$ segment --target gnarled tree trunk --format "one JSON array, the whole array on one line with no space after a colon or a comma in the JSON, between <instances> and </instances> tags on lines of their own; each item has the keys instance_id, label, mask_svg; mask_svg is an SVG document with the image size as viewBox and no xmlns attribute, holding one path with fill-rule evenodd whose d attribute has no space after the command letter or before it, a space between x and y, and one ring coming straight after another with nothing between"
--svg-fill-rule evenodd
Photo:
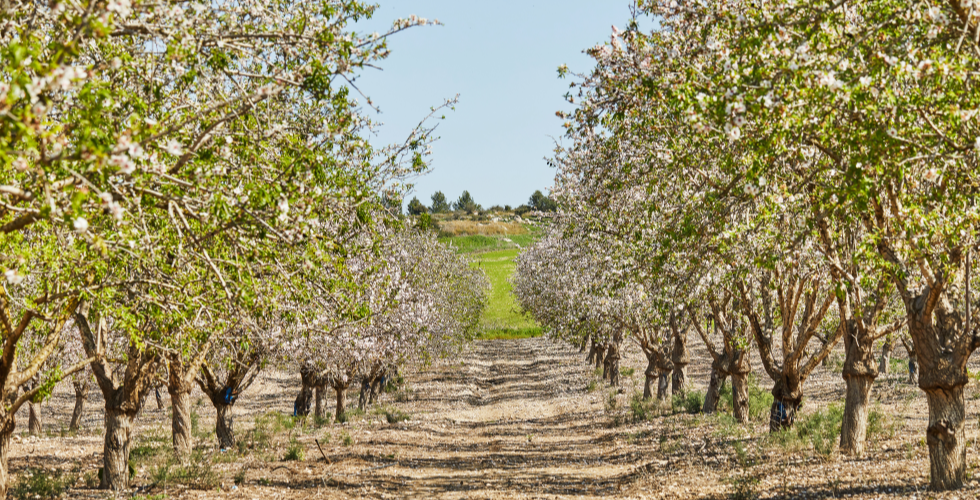
<instances>
[{"instance_id":1,"label":"gnarled tree trunk","mask_svg":"<svg viewBox=\"0 0 980 500\"><path fill-rule=\"evenodd\" d=\"M43 431L40 416L39 407L40 403L28 402L29 416L29 434L33 436L41 436Z\"/></svg>"},{"instance_id":2,"label":"gnarled tree trunk","mask_svg":"<svg viewBox=\"0 0 980 500\"><path fill-rule=\"evenodd\" d=\"M606 350L606 355L604 363L604 378L608 378L610 385L614 387L619 387L620 372L620 364L619 343L614 341L610 342ZM608 372L608 377L605 376Z\"/></svg>"},{"instance_id":3,"label":"gnarled tree trunk","mask_svg":"<svg viewBox=\"0 0 980 500\"><path fill-rule=\"evenodd\" d=\"M889 374L891 354L893 350L893 338L889 335L883 344L878 369L880 374Z\"/></svg>"},{"instance_id":4,"label":"gnarled tree trunk","mask_svg":"<svg viewBox=\"0 0 980 500\"><path fill-rule=\"evenodd\" d=\"M687 329L679 325L676 317L672 312L671 319L672 337L671 362L672 366L671 385L671 390L672 394L680 394L685 392L686 388L686 368L690 361L690 357L687 346L688 340Z\"/></svg>"},{"instance_id":5,"label":"gnarled tree trunk","mask_svg":"<svg viewBox=\"0 0 980 500\"><path fill-rule=\"evenodd\" d=\"M176 459L185 464L190 460L193 442L190 413L190 391L188 388L168 386L168 392L171 398L172 420L172 443Z\"/></svg>"},{"instance_id":6,"label":"gnarled tree trunk","mask_svg":"<svg viewBox=\"0 0 980 500\"><path fill-rule=\"evenodd\" d=\"M234 447L236 443L233 428L234 419L233 416L233 405L220 403L215 405L216 411L216 417L215 432L221 449L229 449Z\"/></svg>"},{"instance_id":7,"label":"gnarled tree trunk","mask_svg":"<svg viewBox=\"0 0 980 500\"><path fill-rule=\"evenodd\" d=\"M732 404L733 408L733 416L739 423L748 423L749 419L749 407L748 376L751 371L749 355L747 351L740 349L733 349L732 354L731 372L733 400Z\"/></svg>"},{"instance_id":8,"label":"gnarled tree trunk","mask_svg":"<svg viewBox=\"0 0 980 500\"><path fill-rule=\"evenodd\" d=\"M158 410L159 409L163 409L164 405L163 399L160 391L159 386L158 386L154 388L155 397Z\"/></svg>"},{"instance_id":9,"label":"gnarled tree trunk","mask_svg":"<svg viewBox=\"0 0 980 500\"><path fill-rule=\"evenodd\" d=\"M715 413L720 397L720 390L726 379L727 375L719 371L716 367L712 367L709 383L705 396L702 413L707 414Z\"/></svg>"},{"instance_id":10,"label":"gnarled tree trunk","mask_svg":"<svg viewBox=\"0 0 980 500\"><path fill-rule=\"evenodd\" d=\"M930 454L931 487L936 490L959 489L962 485L966 470L966 448L964 386L960 385L947 388L938 387L925 389L929 410L929 425L927 429L927 444Z\"/></svg>"},{"instance_id":11,"label":"gnarled tree trunk","mask_svg":"<svg viewBox=\"0 0 980 500\"><path fill-rule=\"evenodd\" d=\"M327 386L323 385L319 385L315 387L315 409L314 416L317 421L324 421L327 419L326 415L327 403L326 405L327 391Z\"/></svg>"},{"instance_id":12,"label":"gnarled tree trunk","mask_svg":"<svg viewBox=\"0 0 980 500\"><path fill-rule=\"evenodd\" d=\"M798 373L794 370L787 370L775 384L771 392L774 398L770 411L770 432L774 433L794 425L796 413L802 401L802 393Z\"/></svg>"},{"instance_id":13,"label":"gnarled tree trunk","mask_svg":"<svg viewBox=\"0 0 980 500\"><path fill-rule=\"evenodd\" d=\"M84 410L84 405L89 389L89 380L87 375L83 378L72 380L72 383L75 394L75 401L69 428L69 432L75 433L79 430L81 418Z\"/></svg>"},{"instance_id":14,"label":"gnarled tree trunk","mask_svg":"<svg viewBox=\"0 0 980 500\"><path fill-rule=\"evenodd\" d=\"M10 439L15 427L14 415L8 413L0 408L0 499L6 499L10 481L10 477L8 465L9 459Z\"/></svg>"},{"instance_id":15,"label":"gnarled tree trunk","mask_svg":"<svg viewBox=\"0 0 980 500\"><path fill-rule=\"evenodd\" d=\"M842 374L846 385L846 394L840 441L840 449L843 454L856 456L863 455L866 438L868 409L872 386L879 372L875 364L873 348L874 339L871 333L860 327L856 320L846 320L841 326L846 329L844 334L845 358Z\"/></svg>"},{"instance_id":16,"label":"gnarled tree trunk","mask_svg":"<svg viewBox=\"0 0 980 500\"><path fill-rule=\"evenodd\" d=\"M652 396L652 387L653 383L657 378L656 361L654 353L650 352L646 354L648 361L648 365L644 373L645 377L643 399L648 401Z\"/></svg>"},{"instance_id":17,"label":"gnarled tree trunk","mask_svg":"<svg viewBox=\"0 0 980 500\"><path fill-rule=\"evenodd\" d=\"M130 481L129 464L132 424L136 411L123 411L117 408L106 408L105 415L105 433L103 463L103 470L101 488L117 491L129 490Z\"/></svg>"},{"instance_id":18,"label":"gnarled tree trunk","mask_svg":"<svg viewBox=\"0 0 980 500\"><path fill-rule=\"evenodd\" d=\"M667 399L669 386L670 386L670 373L665 371L661 371L658 376L658 391L657 398L659 401L663 401Z\"/></svg>"},{"instance_id":19,"label":"gnarled tree trunk","mask_svg":"<svg viewBox=\"0 0 980 500\"><path fill-rule=\"evenodd\" d=\"M335 418L338 423L346 423L346 412L345 408L346 398L346 392L347 388L346 384L336 383L333 387L336 392L336 413Z\"/></svg>"}]
</instances>

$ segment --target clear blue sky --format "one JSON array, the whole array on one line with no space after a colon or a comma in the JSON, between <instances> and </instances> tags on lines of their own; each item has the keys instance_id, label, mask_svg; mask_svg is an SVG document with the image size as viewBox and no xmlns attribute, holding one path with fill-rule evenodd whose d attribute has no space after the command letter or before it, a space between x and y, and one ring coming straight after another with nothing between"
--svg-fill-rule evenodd
<instances>
[{"instance_id":1,"label":"clear blue sky","mask_svg":"<svg viewBox=\"0 0 980 500\"><path fill-rule=\"evenodd\" d=\"M381 6L371 21L359 23L357 30L384 32L395 18L413 15L442 21L446 26L428 26L405 31L388 40L392 55L382 63L383 71L367 70L357 81L358 87L382 110L380 116L371 111L374 120L385 122L375 144L403 141L419 120L429 113L429 108L459 93L460 101L454 112L448 110L436 133L442 138L433 145L432 172L415 180L416 190L407 196L406 203L415 195L427 206L434 191L443 191L451 202L465 189L485 208L495 204L519 206L537 189L545 191L553 185L555 171L545 164L563 130L554 112L571 108L563 99L571 80L557 78L557 67L566 63L572 72L589 72L593 61L582 51L609 39L612 24L622 29L630 21L630 0L477 1L473 0L379 0Z\"/></svg>"}]
</instances>

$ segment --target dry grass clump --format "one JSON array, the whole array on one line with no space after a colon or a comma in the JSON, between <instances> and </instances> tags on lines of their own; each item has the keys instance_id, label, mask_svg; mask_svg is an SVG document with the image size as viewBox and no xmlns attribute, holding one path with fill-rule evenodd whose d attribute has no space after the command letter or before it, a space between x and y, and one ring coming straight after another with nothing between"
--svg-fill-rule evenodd
<instances>
[{"instance_id":1,"label":"dry grass clump","mask_svg":"<svg viewBox=\"0 0 980 500\"><path fill-rule=\"evenodd\" d=\"M439 222L441 236L481 235L492 236L501 235L519 235L527 233L526 227L518 223L490 222L483 223L481 222L458 220L460 221L449 221Z\"/></svg>"}]
</instances>

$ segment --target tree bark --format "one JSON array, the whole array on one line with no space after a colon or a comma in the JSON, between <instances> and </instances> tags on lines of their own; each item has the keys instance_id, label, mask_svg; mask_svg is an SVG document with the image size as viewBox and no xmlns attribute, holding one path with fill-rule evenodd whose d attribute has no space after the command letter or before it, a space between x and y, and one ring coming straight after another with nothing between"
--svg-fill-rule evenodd
<instances>
[{"instance_id":1,"label":"tree bark","mask_svg":"<svg viewBox=\"0 0 980 500\"><path fill-rule=\"evenodd\" d=\"M15 428L15 424L14 415L8 414L4 411L0 409L0 440L0 499L6 499L10 480L10 476L8 467L10 443L11 436Z\"/></svg>"},{"instance_id":2,"label":"tree bark","mask_svg":"<svg viewBox=\"0 0 980 500\"><path fill-rule=\"evenodd\" d=\"M294 402L294 417L308 416L312 403L314 388L304 383L301 388L301 390Z\"/></svg>"},{"instance_id":3,"label":"tree bark","mask_svg":"<svg viewBox=\"0 0 980 500\"><path fill-rule=\"evenodd\" d=\"M41 436L43 431L40 418L39 405L38 403L30 402L28 403L29 415L29 434L33 436Z\"/></svg>"},{"instance_id":4,"label":"tree bark","mask_svg":"<svg viewBox=\"0 0 980 500\"><path fill-rule=\"evenodd\" d=\"M346 418L345 404L346 396L346 387L337 385L335 385L334 388L336 392L336 414L335 418L338 423L346 423Z\"/></svg>"},{"instance_id":5,"label":"tree bark","mask_svg":"<svg viewBox=\"0 0 980 500\"><path fill-rule=\"evenodd\" d=\"M177 387L172 384L168 384L168 392L171 398L172 416L172 442L175 456L181 463L186 464L190 459L193 443L192 428L189 408L190 404L190 388L181 384ZM171 373L177 371L172 369Z\"/></svg>"},{"instance_id":6,"label":"tree bark","mask_svg":"<svg viewBox=\"0 0 980 500\"><path fill-rule=\"evenodd\" d=\"M686 388L686 367L690 362L690 358L687 346L687 330L679 327L674 327L673 343L671 353L672 370L671 383L671 392L676 395L685 392Z\"/></svg>"},{"instance_id":7,"label":"tree bark","mask_svg":"<svg viewBox=\"0 0 980 500\"><path fill-rule=\"evenodd\" d=\"M889 373L891 355L893 348L893 341L890 335L886 339L882 347L881 356L878 367L879 371L879 374L885 374Z\"/></svg>"},{"instance_id":8,"label":"tree bark","mask_svg":"<svg viewBox=\"0 0 980 500\"><path fill-rule=\"evenodd\" d=\"M220 404L216 404L216 422L215 431L219 444L219 449L230 449L234 447L236 442L233 430L233 405Z\"/></svg>"},{"instance_id":9,"label":"tree bark","mask_svg":"<svg viewBox=\"0 0 980 500\"><path fill-rule=\"evenodd\" d=\"M362 380L359 396L358 406L361 411L365 410L367 402L368 393L370 390L370 383L369 378L365 376Z\"/></svg>"},{"instance_id":10,"label":"tree bark","mask_svg":"<svg viewBox=\"0 0 980 500\"><path fill-rule=\"evenodd\" d=\"M721 373L718 369L713 367L711 373L707 390L705 396L702 413L707 414L714 413L717 409L717 405L720 398L720 390L727 376Z\"/></svg>"},{"instance_id":11,"label":"tree bark","mask_svg":"<svg viewBox=\"0 0 980 500\"><path fill-rule=\"evenodd\" d=\"M731 373L732 383L733 405L733 415L736 420L741 423L749 423L749 415L748 376L748 372L743 373Z\"/></svg>"},{"instance_id":12,"label":"tree bark","mask_svg":"<svg viewBox=\"0 0 980 500\"><path fill-rule=\"evenodd\" d=\"M72 383L75 394L75 401L69 428L69 432L75 433L79 430L81 418L83 413L85 400L86 400L89 387L89 381L87 375L86 378L81 380L73 380Z\"/></svg>"},{"instance_id":13,"label":"tree bark","mask_svg":"<svg viewBox=\"0 0 980 500\"><path fill-rule=\"evenodd\" d=\"M796 413L802 401L802 391L798 373L790 367L788 371L784 366L784 372L775 384L771 393L774 398L770 410L770 432L774 433L793 426L795 419Z\"/></svg>"},{"instance_id":14,"label":"tree bark","mask_svg":"<svg viewBox=\"0 0 980 500\"><path fill-rule=\"evenodd\" d=\"M874 341L872 333L862 328L856 320L850 318L841 325L845 330L843 338L845 349L845 358L842 373L846 386L846 395L840 442L841 454L856 456L863 455L867 428L868 404L873 384L879 372L875 362L873 345Z\"/></svg>"},{"instance_id":15,"label":"tree bark","mask_svg":"<svg viewBox=\"0 0 980 500\"><path fill-rule=\"evenodd\" d=\"M867 429L870 394L875 378L871 376L852 375L845 377L846 389L845 409L842 422L840 442L840 450L842 454L853 456L860 456L864 454Z\"/></svg>"},{"instance_id":16,"label":"tree bark","mask_svg":"<svg viewBox=\"0 0 980 500\"><path fill-rule=\"evenodd\" d=\"M620 359L618 342L610 342L606 350L606 354L604 364L604 378L607 378L605 373L608 373L608 379L611 386L618 387L620 379Z\"/></svg>"},{"instance_id":17,"label":"tree bark","mask_svg":"<svg viewBox=\"0 0 980 500\"><path fill-rule=\"evenodd\" d=\"M135 416L134 412L123 412L117 409L106 408L105 419L105 434L102 477L101 488L116 491L128 490L130 478L128 461L130 454L132 422Z\"/></svg>"},{"instance_id":18,"label":"tree bark","mask_svg":"<svg viewBox=\"0 0 980 500\"><path fill-rule=\"evenodd\" d=\"M596 343L596 350L594 360L596 370L604 366L605 358L606 346L601 343ZM602 377L605 378L605 372Z\"/></svg>"},{"instance_id":19,"label":"tree bark","mask_svg":"<svg viewBox=\"0 0 980 500\"><path fill-rule=\"evenodd\" d=\"M658 374L658 390L657 397L658 401L663 401L667 399L668 391L670 385L670 381L669 372L664 371Z\"/></svg>"},{"instance_id":20,"label":"tree bark","mask_svg":"<svg viewBox=\"0 0 980 500\"><path fill-rule=\"evenodd\" d=\"M326 414L326 407L327 387L322 385L315 387L315 411L314 416L317 421L324 421L327 419Z\"/></svg>"},{"instance_id":21,"label":"tree bark","mask_svg":"<svg viewBox=\"0 0 980 500\"><path fill-rule=\"evenodd\" d=\"M159 385L154 389L157 408L159 409L163 409L164 405L162 397L159 389Z\"/></svg>"},{"instance_id":22,"label":"tree bark","mask_svg":"<svg viewBox=\"0 0 980 500\"><path fill-rule=\"evenodd\" d=\"M963 386L956 386L947 389L939 388L927 389L926 393L929 410L929 426L927 430L927 443L930 454L931 488L938 491L962 488L966 470L965 407Z\"/></svg>"},{"instance_id":23,"label":"tree bark","mask_svg":"<svg viewBox=\"0 0 980 500\"><path fill-rule=\"evenodd\" d=\"M652 396L652 388L653 382L657 379L656 364L655 358L652 353L647 354L648 361L648 365L644 373L645 377L643 399L648 401Z\"/></svg>"}]
</instances>

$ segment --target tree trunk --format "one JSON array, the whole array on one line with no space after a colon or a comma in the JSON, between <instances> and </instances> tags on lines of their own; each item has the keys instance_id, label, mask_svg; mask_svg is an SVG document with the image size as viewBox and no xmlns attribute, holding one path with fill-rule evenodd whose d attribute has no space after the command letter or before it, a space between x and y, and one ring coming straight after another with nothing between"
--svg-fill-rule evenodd
<instances>
[{"instance_id":1,"label":"tree trunk","mask_svg":"<svg viewBox=\"0 0 980 500\"><path fill-rule=\"evenodd\" d=\"M604 366L606 346L601 343L596 343L596 350L594 360L596 370ZM605 374L603 376L605 379Z\"/></svg>"},{"instance_id":2,"label":"tree trunk","mask_svg":"<svg viewBox=\"0 0 980 500\"><path fill-rule=\"evenodd\" d=\"M680 394L686 392L686 367L690 362L690 358L687 347L687 334L686 330L677 328L673 337L673 344L671 354L672 369L671 382L671 390L672 394Z\"/></svg>"},{"instance_id":3,"label":"tree trunk","mask_svg":"<svg viewBox=\"0 0 980 500\"><path fill-rule=\"evenodd\" d=\"M657 397L658 401L662 401L667 400L668 390L670 383L669 372L665 371L661 371L658 376L658 390Z\"/></svg>"},{"instance_id":4,"label":"tree trunk","mask_svg":"<svg viewBox=\"0 0 980 500\"><path fill-rule=\"evenodd\" d=\"M361 387L358 404L359 410L364 411L366 407L368 394L370 390L370 383L368 378L364 377L362 380Z\"/></svg>"},{"instance_id":5,"label":"tree trunk","mask_svg":"<svg viewBox=\"0 0 980 500\"><path fill-rule=\"evenodd\" d=\"M160 392L159 387L155 387L155 390L154 388L156 402L158 409L163 409L164 405L161 393Z\"/></svg>"},{"instance_id":6,"label":"tree trunk","mask_svg":"<svg viewBox=\"0 0 980 500\"><path fill-rule=\"evenodd\" d=\"M645 377L643 399L648 401L652 396L652 386L657 377L655 359L651 353L648 357L648 365L644 373Z\"/></svg>"},{"instance_id":7,"label":"tree trunk","mask_svg":"<svg viewBox=\"0 0 980 500\"><path fill-rule=\"evenodd\" d=\"M304 383L302 386L301 390L294 402L294 416L298 417L307 416L309 413L313 397L313 387Z\"/></svg>"},{"instance_id":8,"label":"tree trunk","mask_svg":"<svg viewBox=\"0 0 980 500\"><path fill-rule=\"evenodd\" d=\"M335 418L338 423L345 423L346 421L345 403L346 397L346 387L336 386L334 388L336 392L336 414Z\"/></svg>"},{"instance_id":9,"label":"tree trunk","mask_svg":"<svg viewBox=\"0 0 980 500\"><path fill-rule=\"evenodd\" d=\"M619 387L620 372L620 359L618 342L610 342L606 349L606 354L604 362L604 378L607 378L606 374L608 371L608 379L611 386L615 387Z\"/></svg>"},{"instance_id":10,"label":"tree trunk","mask_svg":"<svg viewBox=\"0 0 980 500\"><path fill-rule=\"evenodd\" d=\"M736 420L741 423L749 423L748 386L747 373L731 373L732 383L733 405L733 415Z\"/></svg>"},{"instance_id":11,"label":"tree trunk","mask_svg":"<svg viewBox=\"0 0 980 500\"><path fill-rule=\"evenodd\" d=\"M770 432L775 433L793 426L796 414L802 401L802 394L799 374L791 367L786 367L771 391L774 399L770 409Z\"/></svg>"},{"instance_id":12,"label":"tree trunk","mask_svg":"<svg viewBox=\"0 0 980 500\"><path fill-rule=\"evenodd\" d=\"M69 427L69 432L73 433L79 431L80 423L84 408L84 404L87 397L89 383L87 378L80 382L72 380L72 384L75 392L75 402Z\"/></svg>"},{"instance_id":13,"label":"tree trunk","mask_svg":"<svg viewBox=\"0 0 980 500\"><path fill-rule=\"evenodd\" d=\"M215 432L219 444L219 448L223 450L232 448L236 445L233 429L233 423L234 421L232 411L234 405L220 404L216 404L216 423Z\"/></svg>"},{"instance_id":14,"label":"tree trunk","mask_svg":"<svg viewBox=\"0 0 980 500\"><path fill-rule=\"evenodd\" d=\"M105 419L105 437L101 488L116 491L128 490L130 477L129 472L129 461L131 441L131 432L134 415L114 409L106 408Z\"/></svg>"},{"instance_id":15,"label":"tree trunk","mask_svg":"<svg viewBox=\"0 0 980 500\"><path fill-rule=\"evenodd\" d=\"M42 436L42 426L40 418L39 404L32 402L28 402L29 416L29 434L33 436Z\"/></svg>"},{"instance_id":16,"label":"tree trunk","mask_svg":"<svg viewBox=\"0 0 980 500\"><path fill-rule=\"evenodd\" d=\"M189 408L190 404L190 392L189 387L182 387L178 384L168 384L168 392L171 398L172 414L172 441L175 457L183 464L187 464L190 459L193 443L191 420Z\"/></svg>"},{"instance_id":17,"label":"tree trunk","mask_svg":"<svg viewBox=\"0 0 980 500\"><path fill-rule=\"evenodd\" d=\"M909 371L909 384L916 384L918 379L918 368L916 359L914 355L910 355L908 363Z\"/></svg>"},{"instance_id":18,"label":"tree trunk","mask_svg":"<svg viewBox=\"0 0 980 500\"><path fill-rule=\"evenodd\" d=\"M326 408L327 386L315 386L315 411L314 416L316 420L322 422L326 420Z\"/></svg>"},{"instance_id":19,"label":"tree trunk","mask_svg":"<svg viewBox=\"0 0 980 500\"><path fill-rule=\"evenodd\" d=\"M590 346L586 361L586 365L593 365L595 357L597 353L597 345L594 339L590 335L589 342Z\"/></svg>"},{"instance_id":20,"label":"tree trunk","mask_svg":"<svg viewBox=\"0 0 980 500\"><path fill-rule=\"evenodd\" d=\"M879 374L885 374L889 373L889 367L891 355L893 348L893 341L890 336L889 336L884 343L882 348L881 355L879 363Z\"/></svg>"},{"instance_id":21,"label":"tree trunk","mask_svg":"<svg viewBox=\"0 0 980 500\"><path fill-rule=\"evenodd\" d=\"M853 456L861 456L864 452L867 429L870 392L875 378L871 376L861 376L853 375L845 378L846 388L845 406L841 428L840 449L842 454Z\"/></svg>"},{"instance_id":22,"label":"tree trunk","mask_svg":"<svg viewBox=\"0 0 980 500\"><path fill-rule=\"evenodd\" d=\"M10 480L8 465L10 442L11 436L15 427L14 415L8 415L0 410L4 414L0 419L0 499L6 499Z\"/></svg>"},{"instance_id":23,"label":"tree trunk","mask_svg":"<svg viewBox=\"0 0 980 500\"><path fill-rule=\"evenodd\" d=\"M708 387L705 396L702 413L707 414L714 413L717 409L717 405L720 398L720 389L727 377L720 372L716 368L712 368Z\"/></svg>"},{"instance_id":24,"label":"tree trunk","mask_svg":"<svg viewBox=\"0 0 980 500\"><path fill-rule=\"evenodd\" d=\"M879 372L875 364L872 333L861 329L857 321L850 319L841 324L845 329L843 337L845 349L845 358L842 374L847 387L841 433L840 448L842 454L856 456L863 454L867 428L868 404L873 383Z\"/></svg>"},{"instance_id":25,"label":"tree trunk","mask_svg":"<svg viewBox=\"0 0 980 500\"><path fill-rule=\"evenodd\" d=\"M930 452L931 488L938 491L957 489L963 485L966 469L966 441L964 420L965 414L964 390L962 384L947 389L935 388L925 390L929 409L929 426L927 430L927 444Z\"/></svg>"},{"instance_id":26,"label":"tree trunk","mask_svg":"<svg viewBox=\"0 0 980 500\"><path fill-rule=\"evenodd\" d=\"M686 367L677 365L675 361L671 377L671 391L673 395L682 394L686 391Z\"/></svg>"}]
</instances>

